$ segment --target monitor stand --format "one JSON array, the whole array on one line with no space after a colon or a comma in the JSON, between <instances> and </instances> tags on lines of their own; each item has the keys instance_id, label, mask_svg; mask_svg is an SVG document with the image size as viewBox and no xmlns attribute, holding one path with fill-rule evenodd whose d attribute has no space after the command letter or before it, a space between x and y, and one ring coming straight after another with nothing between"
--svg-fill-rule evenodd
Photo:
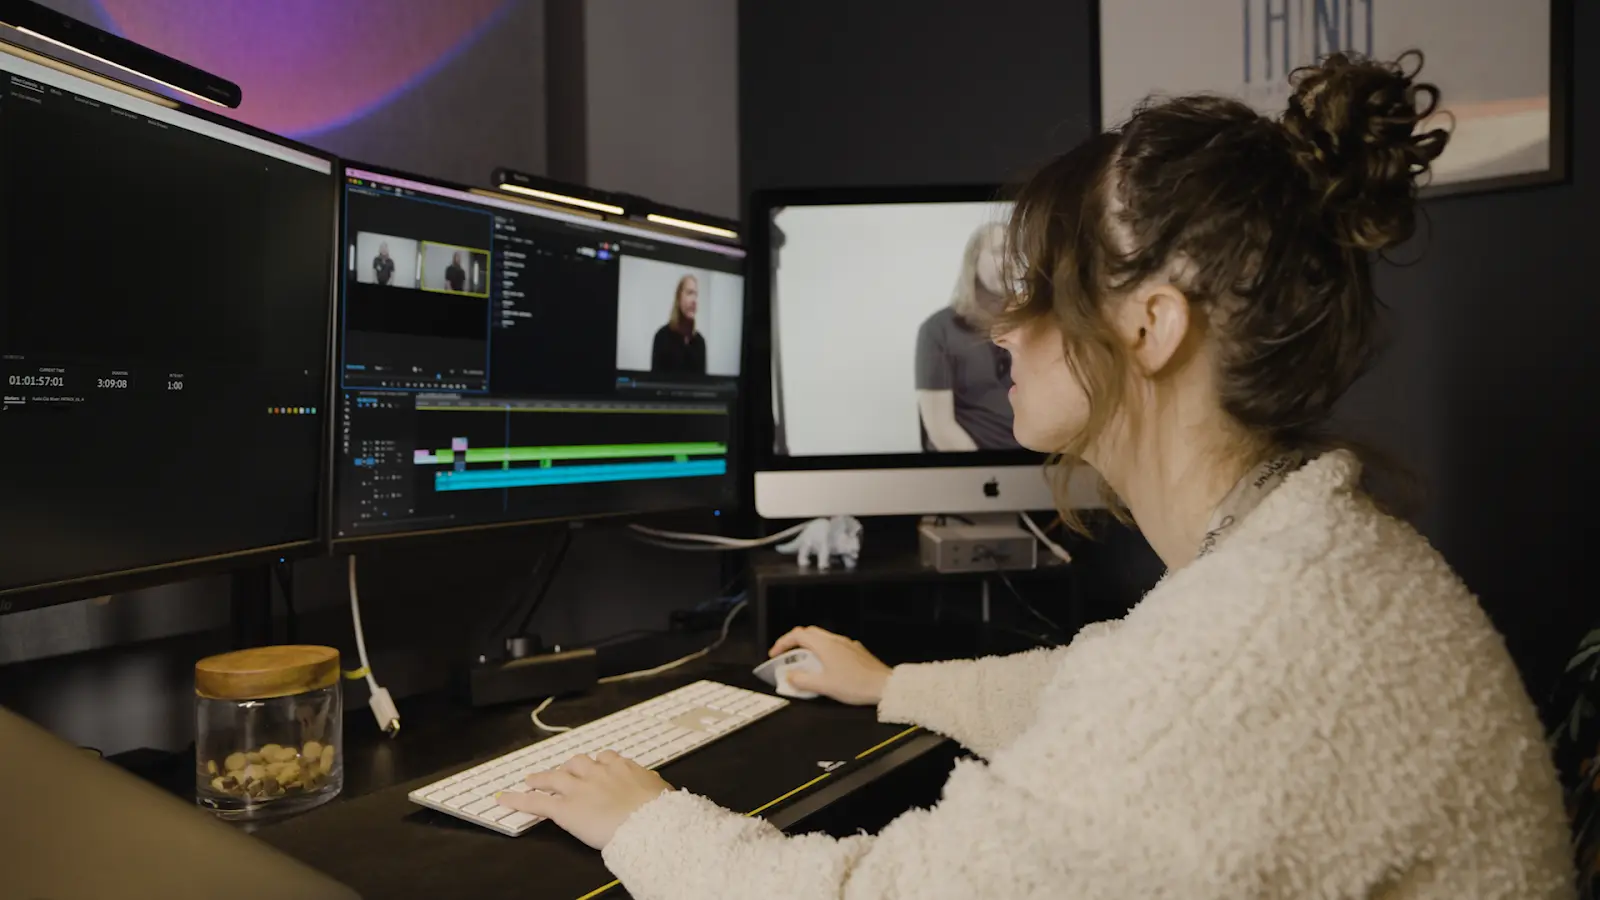
<instances>
[{"instance_id":1,"label":"monitor stand","mask_svg":"<svg viewBox=\"0 0 1600 900\"><path fill-rule=\"evenodd\" d=\"M269 645L273 642L272 625L272 568L270 562L232 570L230 591L232 643L235 650Z\"/></svg>"}]
</instances>

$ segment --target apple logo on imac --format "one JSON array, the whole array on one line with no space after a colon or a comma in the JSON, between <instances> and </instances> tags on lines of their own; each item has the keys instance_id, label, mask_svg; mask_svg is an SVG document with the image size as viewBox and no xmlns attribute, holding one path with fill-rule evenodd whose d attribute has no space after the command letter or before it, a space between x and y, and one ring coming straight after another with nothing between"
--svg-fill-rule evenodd
<instances>
[{"instance_id":1,"label":"apple logo on imac","mask_svg":"<svg viewBox=\"0 0 1600 900\"><path fill-rule=\"evenodd\" d=\"M983 493L986 498L998 498L1000 494L999 484L996 478L991 477L983 486Z\"/></svg>"}]
</instances>

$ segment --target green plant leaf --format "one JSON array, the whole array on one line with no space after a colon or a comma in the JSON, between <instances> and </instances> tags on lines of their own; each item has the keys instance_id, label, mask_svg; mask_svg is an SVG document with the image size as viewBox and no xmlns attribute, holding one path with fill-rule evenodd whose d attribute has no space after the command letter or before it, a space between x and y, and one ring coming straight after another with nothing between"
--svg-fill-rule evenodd
<instances>
[{"instance_id":1,"label":"green plant leaf","mask_svg":"<svg viewBox=\"0 0 1600 900\"><path fill-rule=\"evenodd\" d=\"M1590 659L1600 656L1600 644L1585 648L1574 656L1567 666L1565 672L1571 672L1578 668L1584 663Z\"/></svg>"},{"instance_id":2,"label":"green plant leaf","mask_svg":"<svg viewBox=\"0 0 1600 900\"><path fill-rule=\"evenodd\" d=\"M1579 647L1584 648L1597 645L1600 645L1600 629L1595 629L1586 634L1582 641L1580 642Z\"/></svg>"},{"instance_id":3,"label":"green plant leaf","mask_svg":"<svg viewBox=\"0 0 1600 900\"><path fill-rule=\"evenodd\" d=\"M1586 696L1579 700L1570 721L1569 732L1572 740L1577 740L1579 736L1579 729L1586 719L1595 713L1596 707Z\"/></svg>"}]
</instances>

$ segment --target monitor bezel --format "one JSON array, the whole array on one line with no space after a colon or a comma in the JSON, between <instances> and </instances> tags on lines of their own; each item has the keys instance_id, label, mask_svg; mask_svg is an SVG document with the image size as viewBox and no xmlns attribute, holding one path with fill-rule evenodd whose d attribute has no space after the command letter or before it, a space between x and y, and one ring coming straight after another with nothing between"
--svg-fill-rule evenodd
<instances>
[{"instance_id":1,"label":"monitor bezel","mask_svg":"<svg viewBox=\"0 0 1600 900\"><path fill-rule=\"evenodd\" d=\"M358 552L362 547L396 548L416 543L468 538L476 534L524 529L530 531L557 523L605 523L633 517L680 516L708 511L726 522L745 505L742 487L749 471L743 461L747 451L744 406L750 390L745 360L742 353L737 392L730 406L729 471L723 477L726 503L692 503L663 508L618 509L578 515L548 516L338 537L337 531L338 503L338 422L330 420L325 480L328 487L325 528L329 553L337 554ZM591 219L598 228L617 227L648 231L665 237L718 243L633 221L519 197L487 186L468 186L449 180L344 158L337 167L338 213L335 228L336 257L342 260L348 179L352 169L469 193L483 192L497 200L525 207L531 216L551 212ZM338 409L343 386L340 376L345 286L342 262L334 267L333 329L329 336L333 361L328 380L330 410ZM743 243L733 243L745 253L743 274L748 298L750 247ZM592 190L579 185L565 185L574 196L588 196ZM746 308L745 346L751 329Z\"/></svg>"},{"instance_id":2,"label":"monitor bezel","mask_svg":"<svg viewBox=\"0 0 1600 900\"><path fill-rule=\"evenodd\" d=\"M777 423L772 399L774 391L773 353L776 341L772 291L772 215L779 209L796 206L871 205L930 203L1009 202L1004 186L996 184L967 184L939 186L858 186L770 189L753 192L750 206L746 288L747 352L742 368L746 376L747 418L752 427L749 456L755 472L897 469L997 469L1044 465L1048 455L1028 450L937 453L788 456L776 452Z\"/></svg>"},{"instance_id":3,"label":"monitor bezel","mask_svg":"<svg viewBox=\"0 0 1600 900\"><path fill-rule=\"evenodd\" d=\"M102 572L37 584L0 589L0 616L87 599L215 575L253 566L317 557L326 554L330 535L328 511L333 498L325 452L319 468L314 533L307 537L276 545L247 547L206 556L182 558L146 566ZM14 57L26 60L26 55L44 56L73 71L67 73L93 84L102 79L117 82L134 95L155 95L184 115L326 161L329 166L327 181L336 208L341 201L341 158L325 150L259 128L184 101L130 83L75 62L9 41L0 33L0 54L13 47L22 52ZM331 401L335 359L333 352L336 276L339 269L330 253L324 335L324 378L322 395ZM324 448L331 449L335 433L333 409L329 404L321 415ZM330 222L327 237L330 247L336 247L338 215Z\"/></svg>"}]
</instances>

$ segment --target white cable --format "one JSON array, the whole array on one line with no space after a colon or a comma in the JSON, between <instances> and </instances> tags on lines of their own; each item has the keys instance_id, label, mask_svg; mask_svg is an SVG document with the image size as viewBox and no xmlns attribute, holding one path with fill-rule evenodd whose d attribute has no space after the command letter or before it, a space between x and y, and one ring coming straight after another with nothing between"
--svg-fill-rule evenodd
<instances>
[{"instance_id":1,"label":"white cable","mask_svg":"<svg viewBox=\"0 0 1600 900\"><path fill-rule=\"evenodd\" d=\"M371 692L375 694L379 687L371 670L365 645L359 602L356 568L356 557L352 554L348 559L347 571L348 575L348 587L353 625L361 669Z\"/></svg>"},{"instance_id":2,"label":"white cable","mask_svg":"<svg viewBox=\"0 0 1600 900\"><path fill-rule=\"evenodd\" d=\"M661 540L642 534L634 534L633 539L643 544L681 552L732 552L746 548L729 547L715 544L702 544Z\"/></svg>"},{"instance_id":3,"label":"white cable","mask_svg":"<svg viewBox=\"0 0 1600 900\"><path fill-rule=\"evenodd\" d=\"M739 549L757 548L780 542L800 533L810 523L800 523L775 534L760 538L748 539L661 530L633 523L629 527L636 532L658 538L673 540L698 542Z\"/></svg>"},{"instance_id":4,"label":"white cable","mask_svg":"<svg viewBox=\"0 0 1600 900\"><path fill-rule=\"evenodd\" d=\"M540 721L539 714L548 708L555 698L553 697L548 697L531 712L532 723L538 728L547 732L563 732L572 730L570 726L552 726Z\"/></svg>"},{"instance_id":5,"label":"white cable","mask_svg":"<svg viewBox=\"0 0 1600 900\"><path fill-rule=\"evenodd\" d=\"M726 641L734 619L748 604L748 600L741 600L729 611L723 623L719 637L711 644L706 647L680 658L652 668L600 678L596 683L605 684L648 677L665 672L707 655L717 649ZM531 712L532 723L537 727L547 732L562 732L571 730L570 727L549 725L541 721L539 714L547 709L556 698L548 697Z\"/></svg>"},{"instance_id":6,"label":"white cable","mask_svg":"<svg viewBox=\"0 0 1600 900\"><path fill-rule=\"evenodd\" d=\"M605 684L657 675L703 657L714 651L726 641L733 621L737 614L748 605L748 600L741 600L730 610L723 623L720 635L714 642L706 647L673 661L648 669L599 678L597 683Z\"/></svg>"},{"instance_id":7,"label":"white cable","mask_svg":"<svg viewBox=\"0 0 1600 900\"><path fill-rule=\"evenodd\" d=\"M1072 558L1070 553L1057 543L1049 538L1027 512L1020 512L1019 517L1025 526L1047 549L1055 557L1065 563L1072 563Z\"/></svg>"},{"instance_id":8,"label":"white cable","mask_svg":"<svg viewBox=\"0 0 1600 900\"><path fill-rule=\"evenodd\" d=\"M398 711L388 691L379 685L371 668L366 650L360 612L357 580L356 557L352 554L348 559L348 586L354 631L361 668L369 687L370 695L368 703L381 730L391 736L397 734L400 726Z\"/></svg>"}]
</instances>

